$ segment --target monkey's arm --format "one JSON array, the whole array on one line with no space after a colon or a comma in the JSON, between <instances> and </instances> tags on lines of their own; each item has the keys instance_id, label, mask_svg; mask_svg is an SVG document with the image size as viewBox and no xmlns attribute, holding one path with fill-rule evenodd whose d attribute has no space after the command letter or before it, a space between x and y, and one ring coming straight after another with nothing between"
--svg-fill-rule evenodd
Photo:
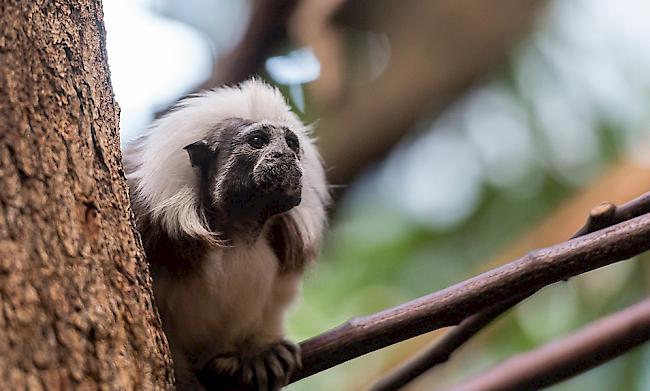
<instances>
[{"instance_id":1,"label":"monkey's arm","mask_svg":"<svg viewBox=\"0 0 650 391\"><path fill-rule=\"evenodd\" d=\"M253 337L248 346L239 351L226 354L220 354L211 359L197 375L207 389L259 390L278 390L287 384L292 373L301 367L300 352L298 346L284 338L284 319L287 308L299 292L302 278L301 273L284 273L277 276L263 319L263 324L258 334Z\"/></svg>"}]
</instances>

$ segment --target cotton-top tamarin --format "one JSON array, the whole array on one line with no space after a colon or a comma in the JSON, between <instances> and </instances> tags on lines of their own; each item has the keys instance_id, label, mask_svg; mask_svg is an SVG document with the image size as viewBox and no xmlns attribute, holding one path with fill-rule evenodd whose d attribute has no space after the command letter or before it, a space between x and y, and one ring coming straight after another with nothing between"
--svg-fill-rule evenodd
<instances>
[{"instance_id":1,"label":"cotton-top tamarin","mask_svg":"<svg viewBox=\"0 0 650 391\"><path fill-rule=\"evenodd\" d=\"M170 113L153 123L145 135L127 144L123 151L125 169L136 219L152 274L155 299L172 352L178 390L205 389L226 390L236 386L256 390L278 390L286 384L291 373L301 365L298 347L284 339L283 319L288 306L298 294L304 269L317 255L326 221L325 208L329 200L323 166L308 129L291 110L278 90L254 78L235 87L222 87L181 101Z\"/></svg>"}]
</instances>

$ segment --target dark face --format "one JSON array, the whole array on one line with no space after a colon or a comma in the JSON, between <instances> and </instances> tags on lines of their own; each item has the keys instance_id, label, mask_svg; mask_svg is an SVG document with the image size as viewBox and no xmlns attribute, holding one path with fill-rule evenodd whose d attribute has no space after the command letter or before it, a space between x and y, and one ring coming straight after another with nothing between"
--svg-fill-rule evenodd
<instances>
[{"instance_id":1,"label":"dark face","mask_svg":"<svg viewBox=\"0 0 650 391\"><path fill-rule=\"evenodd\" d=\"M203 205L215 229L224 229L248 225L253 222L262 223L275 214L285 212L298 205L301 201L302 171L300 163L301 149L297 135L287 128L261 123L255 123L236 118L220 123L212 136L184 147L188 152L192 164L201 176Z\"/></svg>"}]
</instances>

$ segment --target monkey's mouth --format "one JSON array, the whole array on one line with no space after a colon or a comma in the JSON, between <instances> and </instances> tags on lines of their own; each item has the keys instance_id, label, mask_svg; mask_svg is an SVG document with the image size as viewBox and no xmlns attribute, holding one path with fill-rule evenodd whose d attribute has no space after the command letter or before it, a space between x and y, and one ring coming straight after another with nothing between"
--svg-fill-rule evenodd
<instances>
[{"instance_id":1,"label":"monkey's mouth","mask_svg":"<svg viewBox=\"0 0 650 391\"><path fill-rule=\"evenodd\" d=\"M258 190L268 202L269 210L273 213L280 213L288 210L300 204L301 200L302 180L302 171L298 165L294 162L278 162L269 164L261 164L253 173L253 180Z\"/></svg>"}]
</instances>

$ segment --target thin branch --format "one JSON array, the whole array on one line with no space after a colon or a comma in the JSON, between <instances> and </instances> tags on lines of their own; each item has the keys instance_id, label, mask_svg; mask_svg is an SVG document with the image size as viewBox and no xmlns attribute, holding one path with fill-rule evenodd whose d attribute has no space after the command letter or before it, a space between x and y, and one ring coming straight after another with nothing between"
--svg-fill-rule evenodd
<instances>
[{"instance_id":1,"label":"thin branch","mask_svg":"<svg viewBox=\"0 0 650 391\"><path fill-rule=\"evenodd\" d=\"M494 307L486 311L470 316L452 330L435 342L432 346L385 377L380 379L370 390L374 391L390 391L398 389L435 366L446 362L453 352L478 333L495 319L535 292L529 294ZM576 238L619 223L644 214L650 212L650 191L633 200L619 206L609 203L600 204L591 210L587 221L571 238Z\"/></svg>"},{"instance_id":2,"label":"thin branch","mask_svg":"<svg viewBox=\"0 0 650 391\"><path fill-rule=\"evenodd\" d=\"M533 292L553 283L632 257L650 249L650 215L644 215L597 232L550 247L534 251L524 257L443 290L369 316L353 319L338 327L301 343L304 369L292 377L293 382L349 360L390 345L436 329L457 324L471 315L495 304L506 301L525 292Z\"/></svg>"},{"instance_id":3,"label":"thin branch","mask_svg":"<svg viewBox=\"0 0 650 391\"><path fill-rule=\"evenodd\" d=\"M649 340L650 340L650 298L591 324L572 335L552 342L530 352L516 356L465 383L450 388L449 391L536 390L562 381L606 362Z\"/></svg>"},{"instance_id":4,"label":"thin branch","mask_svg":"<svg viewBox=\"0 0 650 391\"><path fill-rule=\"evenodd\" d=\"M576 232L572 238L578 237L630 219L650 212L650 191L626 203L619 206L607 202L594 207L591 211L588 219L584 226Z\"/></svg>"},{"instance_id":5,"label":"thin branch","mask_svg":"<svg viewBox=\"0 0 650 391\"><path fill-rule=\"evenodd\" d=\"M492 321L517 303L521 302L525 298L518 298L496 306L488 310L471 316L464 320L441 338L431 347L391 373L377 381L370 389L370 391L391 391L399 389L426 371L439 364L446 362L455 351L475 335Z\"/></svg>"}]
</instances>

